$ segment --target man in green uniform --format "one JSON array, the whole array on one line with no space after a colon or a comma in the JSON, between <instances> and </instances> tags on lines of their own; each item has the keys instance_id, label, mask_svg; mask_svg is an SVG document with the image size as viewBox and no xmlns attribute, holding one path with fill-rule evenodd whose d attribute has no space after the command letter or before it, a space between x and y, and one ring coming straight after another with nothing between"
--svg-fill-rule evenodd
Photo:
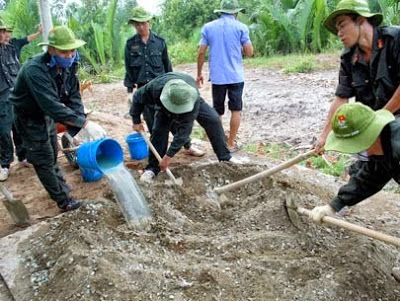
<instances>
[{"instance_id":1,"label":"man in green uniform","mask_svg":"<svg viewBox=\"0 0 400 301\"><path fill-rule=\"evenodd\" d=\"M165 170L169 166L171 159L181 148L190 136L195 119L204 128L211 143L214 151L220 161L228 161L234 163L240 163L238 160L232 157L227 147L225 135L217 112L206 103L201 97L198 90L196 82L192 77L184 73L174 72L170 72L156 78L144 86L138 89L135 93L130 111L132 117L134 130L140 132L144 130L140 116L146 106L151 105L154 107L156 112L150 140L162 158L160 165L152 152L149 156L149 163L141 177L142 181L150 182L161 170ZM168 138L169 132L174 132L174 139L168 148Z\"/></svg>"},{"instance_id":2,"label":"man in green uniform","mask_svg":"<svg viewBox=\"0 0 400 301\"><path fill-rule=\"evenodd\" d=\"M47 42L40 43L40 45L47 45L48 49L45 53L37 55L25 63L18 74L14 89L10 96L10 100L14 108L16 126L22 138L23 143L27 150L27 159L33 165L40 180L52 199L57 202L58 207L63 211L74 210L82 204L70 196L70 188L65 181L57 163L58 142L55 122L66 125L70 135L77 135L80 141L101 139L105 136L104 130L97 124L86 120L79 90L79 82L77 77L78 57L77 48L84 45L84 41L76 39L73 33L69 28L62 26L57 26L50 31Z\"/></svg>"},{"instance_id":3,"label":"man in green uniform","mask_svg":"<svg viewBox=\"0 0 400 301\"><path fill-rule=\"evenodd\" d=\"M16 56L15 50L12 45L5 43L6 27L4 21L0 19L0 163L1 167L0 172L0 181L4 181L8 179L10 166L13 160L13 148L11 136L11 132L13 123L13 118L12 107L9 100L9 94L14 86L19 68L19 62Z\"/></svg>"},{"instance_id":4,"label":"man in green uniform","mask_svg":"<svg viewBox=\"0 0 400 301\"><path fill-rule=\"evenodd\" d=\"M341 187L337 195L328 205L318 206L313 209L311 213L313 220L318 223L321 223L324 216L333 214L340 211L345 206L353 206L380 191L389 180L393 179L400 184L400 168L399 164L400 160L400 118L395 118L392 113L385 109L374 111L369 107L358 102L354 103L342 105L335 113L331 121L332 130L326 139L325 150L329 150L347 153L359 153L367 149L370 159L362 164L355 163L352 167L352 174L349 182ZM400 269L396 267L392 270L393 276L400 282Z\"/></svg>"},{"instance_id":5,"label":"man in green uniform","mask_svg":"<svg viewBox=\"0 0 400 301\"><path fill-rule=\"evenodd\" d=\"M127 88L127 98L129 103L132 103L133 89L142 87L153 79L168 72L172 72L172 66L168 55L167 46L165 40L152 32L149 21L154 17L141 7L137 7L133 10L133 14L128 23L133 25L137 33L131 38L127 40L125 51L125 66L126 72L124 84ZM155 109L149 105L144 110L143 115L150 132L153 124ZM204 155L204 152L192 145L189 137L184 146L186 154L199 157Z\"/></svg>"},{"instance_id":6,"label":"man in green uniform","mask_svg":"<svg viewBox=\"0 0 400 301\"><path fill-rule=\"evenodd\" d=\"M40 23L38 26L38 31L23 38L11 38L13 28L9 26L7 27L5 35L5 43L10 44L14 47L16 55L20 62L20 58L21 52L23 47L28 44L35 39L39 37L42 33L42 26ZM12 128L12 139L14 143L18 160L18 162L23 166L28 167L30 166L26 159L26 149L22 145L22 140L19 134L16 129L14 122Z\"/></svg>"},{"instance_id":7,"label":"man in green uniform","mask_svg":"<svg viewBox=\"0 0 400 301\"><path fill-rule=\"evenodd\" d=\"M12 44L15 48L16 54L18 59L20 60L21 52L23 47L40 36L42 35L42 25L40 24L39 23L37 32L31 34L23 38L12 38L13 27L9 26L7 27L6 31L5 42L8 43Z\"/></svg>"},{"instance_id":8,"label":"man in green uniform","mask_svg":"<svg viewBox=\"0 0 400 301\"><path fill-rule=\"evenodd\" d=\"M348 102L349 98L354 97L356 101L360 102L370 107L374 110L385 108L396 115L400 109L400 27L378 27L383 18L381 13L371 13L366 0L341 0L334 11L324 20L324 26L332 33L337 35L345 47L341 57L341 65L339 73L339 80L335 94L335 98L331 105L325 126L315 146L316 152L322 152L326 138L331 129L330 121L335 111L342 105Z\"/></svg>"}]
</instances>

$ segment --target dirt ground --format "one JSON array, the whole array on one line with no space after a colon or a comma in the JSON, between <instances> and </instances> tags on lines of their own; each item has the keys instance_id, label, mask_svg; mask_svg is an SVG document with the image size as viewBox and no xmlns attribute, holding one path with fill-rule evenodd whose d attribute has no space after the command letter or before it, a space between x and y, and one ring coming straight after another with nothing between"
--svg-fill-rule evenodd
<instances>
[{"instance_id":1,"label":"dirt ground","mask_svg":"<svg viewBox=\"0 0 400 301\"><path fill-rule=\"evenodd\" d=\"M32 169L12 165L10 178L4 183L17 199L23 200L31 216L31 226L25 229L15 227L4 208L0 208L0 270L0 300L230 300L382 300L392 301L400 300L400 286L390 274L393 266L399 264L398 250L394 247L338 228L315 225L302 216L302 229L295 228L289 219L283 204L287 197L294 197L302 207L311 208L329 201L343 182L339 179L297 166L219 197L213 192L213 188L236 181L276 165L278 161L267 158L265 154L248 154L243 149L234 155L248 163L240 165L218 163L208 142L194 138L194 143L208 151L204 158L189 157L180 152L174 160L171 169L175 176L183 179L184 185L179 187L168 184L167 175L161 174L152 185L138 182L138 171L146 162L130 160L125 138L131 131L131 121L124 118L128 108L122 82L94 85L93 95L85 90L83 98L86 107L95 111L89 117L103 126L111 137L119 141L124 150L125 164L137 181L149 205L152 215L151 225L147 231L139 231L128 227L106 178L94 183L83 182L79 171L69 166L64 156L60 153L59 162L68 182L73 188L73 197L87 200L86 205L77 211L61 214L45 192ZM248 69L246 75L243 116L238 140L242 145L269 142L283 143L295 147L310 144L322 128L335 89L337 71L290 75L259 68ZM391 235L400 237L399 195L385 191L355 206L346 220ZM195 65L182 65L175 69L195 75ZM200 91L208 103L211 99L210 85L206 84ZM229 128L229 114L224 119L224 128Z\"/></svg>"}]
</instances>

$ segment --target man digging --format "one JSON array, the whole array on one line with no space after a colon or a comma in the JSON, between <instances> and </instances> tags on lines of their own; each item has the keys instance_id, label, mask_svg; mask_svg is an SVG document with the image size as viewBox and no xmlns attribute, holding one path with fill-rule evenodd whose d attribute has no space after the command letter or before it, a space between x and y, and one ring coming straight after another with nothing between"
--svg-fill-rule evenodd
<instances>
[{"instance_id":1,"label":"man digging","mask_svg":"<svg viewBox=\"0 0 400 301\"><path fill-rule=\"evenodd\" d=\"M154 121L152 125L148 125L151 135L150 140L162 159L160 165L154 154L150 153L149 158L149 163L141 177L141 181L149 182L162 170L166 170L170 164L172 158L181 148L188 139L192 131L194 121L197 120L205 130L219 161L227 161L239 164L238 160L232 157L227 147L225 135L217 112L206 103L201 97L197 88L196 81L190 76L183 73L171 72L160 76L150 82L146 85L138 89L134 95L130 112L133 122L133 129L138 132L144 131L140 116L143 112L146 106L151 105L155 110ZM168 148L168 138L169 132L174 133L174 139Z\"/></svg>"},{"instance_id":2,"label":"man digging","mask_svg":"<svg viewBox=\"0 0 400 301\"><path fill-rule=\"evenodd\" d=\"M315 222L321 223L324 216L333 214L340 211L345 206L353 206L378 192L393 178L400 185L400 139L400 120L387 110L380 110L374 111L367 106L360 103L344 104L336 111L331 121L332 130L328 136L325 145L325 150L329 150L346 153L358 153L366 150L369 155L369 160L365 162L357 161L350 168L350 178L348 182L340 188L338 193L328 205L318 206L311 211L312 217ZM400 268L394 266L392 273L396 280L400 282Z\"/></svg>"}]
</instances>

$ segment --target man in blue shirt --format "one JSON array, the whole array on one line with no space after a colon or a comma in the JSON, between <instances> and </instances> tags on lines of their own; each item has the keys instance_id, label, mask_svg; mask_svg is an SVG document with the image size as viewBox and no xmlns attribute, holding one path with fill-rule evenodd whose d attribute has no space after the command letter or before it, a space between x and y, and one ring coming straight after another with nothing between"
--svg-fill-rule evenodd
<instances>
[{"instance_id":1,"label":"man in blue shirt","mask_svg":"<svg viewBox=\"0 0 400 301\"><path fill-rule=\"evenodd\" d=\"M244 75L242 58L242 54L249 57L253 55L253 47L249 35L249 30L247 26L237 20L238 13L246 10L239 7L237 0L222 0L220 9L214 10L215 13L222 13L220 18L204 25L202 29L202 35L198 52L197 65L197 83L200 88L204 82L202 71L206 53L208 47L210 47L209 59L210 79L212 86L212 91L213 105L215 109L220 116L221 120L225 110L224 106L226 94L228 94L228 107L231 112L230 127L229 135L227 141L228 147L231 152L237 151L238 147L235 140L240 124L242 105L242 98L244 83Z\"/></svg>"}]
</instances>

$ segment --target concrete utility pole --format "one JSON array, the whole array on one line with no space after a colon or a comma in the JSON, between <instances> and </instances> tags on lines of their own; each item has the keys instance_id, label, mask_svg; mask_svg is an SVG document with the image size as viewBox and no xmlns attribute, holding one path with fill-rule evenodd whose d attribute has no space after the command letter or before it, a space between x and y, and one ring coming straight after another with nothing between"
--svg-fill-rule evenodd
<instances>
[{"instance_id":1,"label":"concrete utility pole","mask_svg":"<svg viewBox=\"0 0 400 301\"><path fill-rule=\"evenodd\" d=\"M48 40L48 34L53 27L50 6L50 1L48 0L38 0L37 2L39 10L40 18L43 30L42 34L43 40L43 41L47 42Z\"/></svg>"}]
</instances>

